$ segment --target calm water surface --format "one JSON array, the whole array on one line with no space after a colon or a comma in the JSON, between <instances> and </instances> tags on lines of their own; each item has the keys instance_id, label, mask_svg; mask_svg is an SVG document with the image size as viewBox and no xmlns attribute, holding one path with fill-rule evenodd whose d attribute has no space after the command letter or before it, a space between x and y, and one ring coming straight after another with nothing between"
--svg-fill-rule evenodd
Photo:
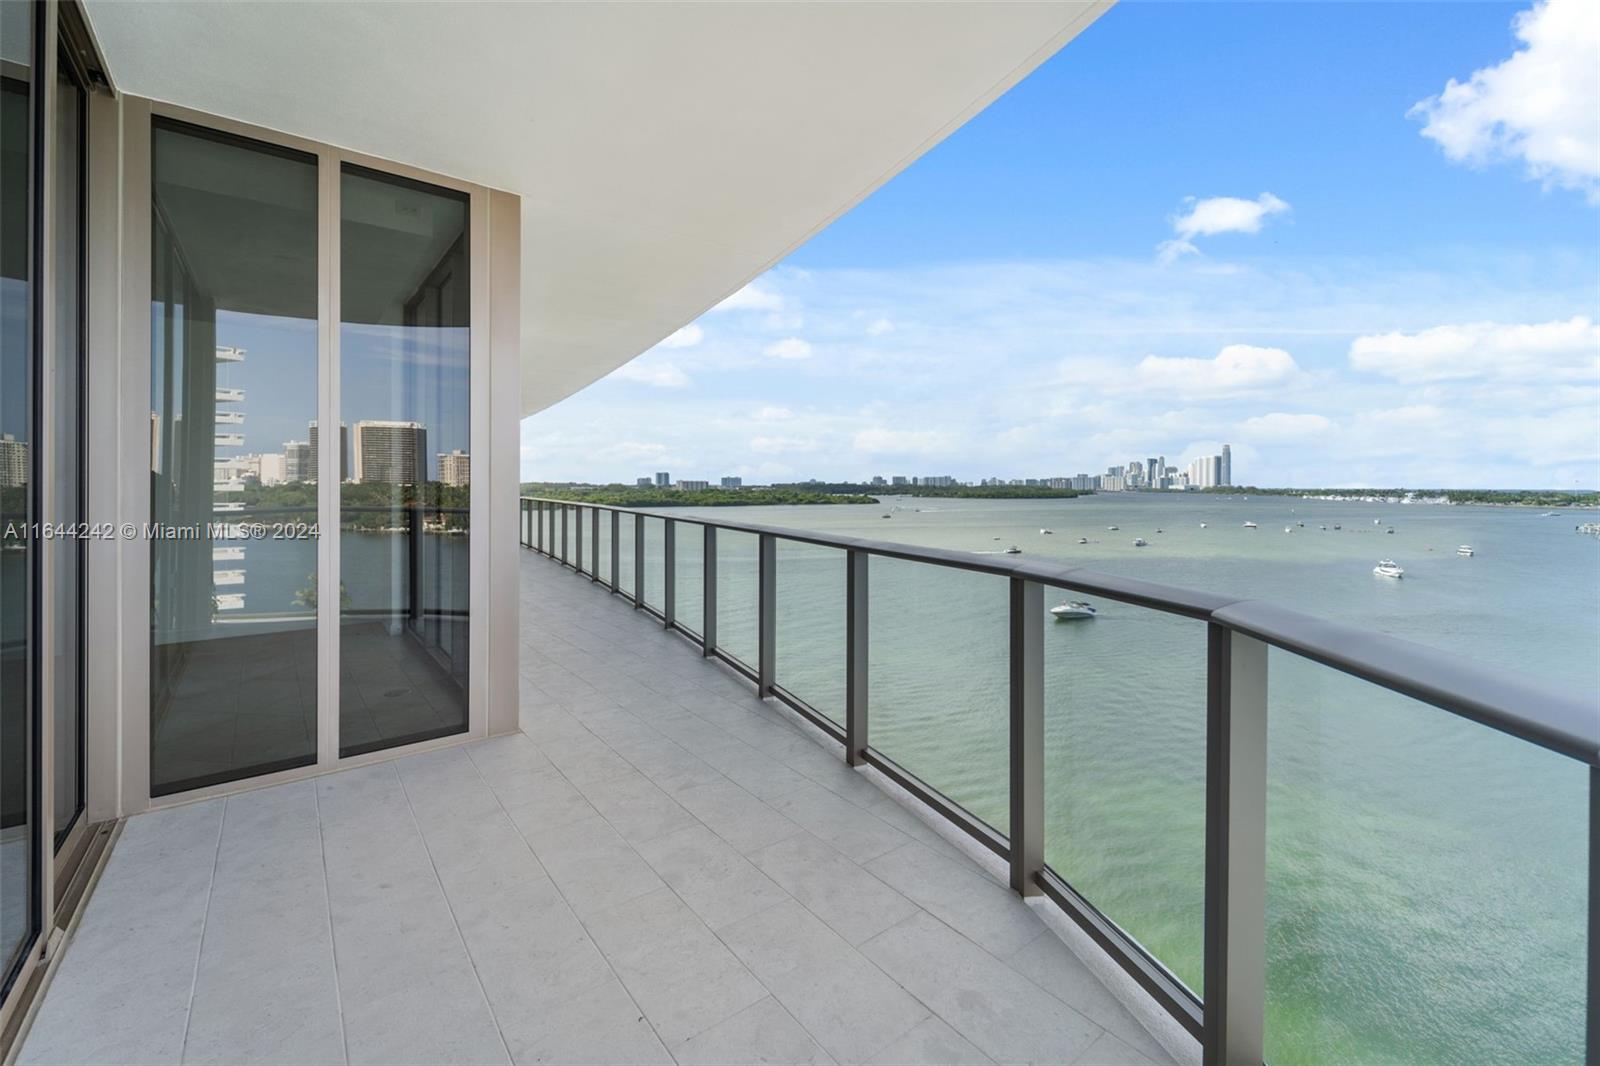
<instances>
[{"instance_id":1,"label":"calm water surface","mask_svg":"<svg viewBox=\"0 0 1600 1066\"><path fill-rule=\"evenodd\" d=\"M1585 772L1577 764L1276 650L1269 660L1268 1051L1274 1063L1553 1063L1581 1061L1584 1004ZM888 500L880 507L835 506L673 511L979 552L1017 544L1025 554L1218 593L1263 598L1533 675L1590 694L1600 688L1600 540L1572 531L1592 514L1524 509L1339 503L1281 498L1110 494L1056 501ZM1051 865L1195 990L1202 990L1205 625L1098 598L1097 620L1046 625L1047 855ZM871 743L1001 830L1006 830L1007 589L1004 579L878 559L870 570ZM843 717L843 553L781 544L778 559L778 681L827 714ZM755 662L755 538L725 532L718 543L720 643ZM679 616L699 625L700 530L678 527ZM661 600L660 521L647 526L646 598ZM1407 572L1400 582L1372 575L1379 558L1394 558ZM632 580L631 535L624 522L623 581Z\"/></svg>"}]
</instances>

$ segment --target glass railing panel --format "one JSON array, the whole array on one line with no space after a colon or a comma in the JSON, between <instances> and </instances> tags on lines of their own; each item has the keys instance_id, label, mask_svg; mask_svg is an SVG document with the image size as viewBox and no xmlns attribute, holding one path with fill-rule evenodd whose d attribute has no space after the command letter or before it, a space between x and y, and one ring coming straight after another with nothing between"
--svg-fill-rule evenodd
<instances>
[{"instance_id":1,"label":"glass railing panel","mask_svg":"<svg viewBox=\"0 0 1600 1066\"><path fill-rule=\"evenodd\" d=\"M1203 989L1207 623L1091 596L1046 588L1044 608L1045 736L1045 853L1047 865L1198 995Z\"/></svg>"},{"instance_id":2,"label":"glass railing panel","mask_svg":"<svg viewBox=\"0 0 1600 1066\"><path fill-rule=\"evenodd\" d=\"M1275 1064L1373 1062L1580 1063L1584 1054L1587 771L1579 763L1288 653L1272 649L1269 654L1266 1059Z\"/></svg>"},{"instance_id":3,"label":"glass railing panel","mask_svg":"<svg viewBox=\"0 0 1600 1066\"><path fill-rule=\"evenodd\" d=\"M570 506L563 506L560 510L558 536L558 543L560 550L560 558L568 564L572 564L576 555L576 539L578 532L574 508Z\"/></svg>"},{"instance_id":4,"label":"glass railing panel","mask_svg":"<svg viewBox=\"0 0 1600 1066\"><path fill-rule=\"evenodd\" d=\"M594 542L595 546L595 555L593 572L602 582L610 582L612 575L611 548L611 533L612 511L599 511L599 519L598 532Z\"/></svg>"},{"instance_id":5,"label":"glass railing panel","mask_svg":"<svg viewBox=\"0 0 1600 1066\"><path fill-rule=\"evenodd\" d=\"M703 634L704 525L677 520L675 532L675 620L677 624L696 634Z\"/></svg>"},{"instance_id":6,"label":"glass railing panel","mask_svg":"<svg viewBox=\"0 0 1600 1066\"><path fill-rule=\"evenodd\" d=\"M1003 834L1009 823L1009 586L1006 578L921 563L875 557L869 563L870 745Z\"/></svg>"},{"instance_id":7,"label":"glass railing panel","mask_svg":"<svg viewBox=\"0 0 1600 1066\"><path fill-rule=\"evenodd\" d=\"M717 648L754 671L759 663L758 605L759 587L758 575L759 539L755 534L724 530L717 530Z\"/></svg>"},{"instance_id":8,"label":"glass railing panel","mask_svg":"<svg viewBox=\"0 0 1600 1066\"><path fill-rule=\"evenodd\" d=\"M775 662L776 683L828 718L842 725L845 719L846 621L846 551L779 539L776 546L776 614L777 654Z\"/></svg>"},{"instance_id":9,"label":"glass railing panel","mask_svg":"<svg viewBox=\"0 0 1600 1066\"><path fill-rule=\"evenodd\" d=\"M663 612L665 601L665 556L664 552L665 536L665 519L654 516L646 516L644 520L645 538L645 571L643 577L644 604L657 612Z\"/></svg>"},{"instance_id":10,"label":"glass railing panel","mask_svg":"<svg viewBox=\"0 0 1600 1066\"><path fill-rule=\"evenodd\" d=\"M635 538L635 515L623 512L619 515L618 538L618 591L632 596L634 592L635 568L634 542Z\"/></svg>"}]
</instances>

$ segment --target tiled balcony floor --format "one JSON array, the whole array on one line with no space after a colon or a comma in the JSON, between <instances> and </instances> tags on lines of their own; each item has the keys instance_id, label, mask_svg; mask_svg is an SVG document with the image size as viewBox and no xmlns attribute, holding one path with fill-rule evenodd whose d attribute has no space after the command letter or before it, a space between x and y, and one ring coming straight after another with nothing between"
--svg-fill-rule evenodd
<instances>
[{"instance_id":1,"label":"tiled balcony floor","mask_svg":"<svg viewBox=\"0 0 1600 1066\"><path fill-rule=\"evenodd\" d=\"M522 734L135 817L127 824L20 1055L24 1063L858 1062L1166 1062L1168 1057L1035 914L995 878L736 679L646 617L540 556L522 556Z\"/></svg>"}]
</instances>

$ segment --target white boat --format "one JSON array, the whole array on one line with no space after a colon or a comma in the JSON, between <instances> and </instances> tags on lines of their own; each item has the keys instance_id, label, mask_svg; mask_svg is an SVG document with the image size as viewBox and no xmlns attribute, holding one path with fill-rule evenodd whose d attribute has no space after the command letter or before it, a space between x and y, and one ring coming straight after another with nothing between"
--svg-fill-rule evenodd
<instances>
[{"instance_id":1,"label":"white boat","mask_svg":"<svg viewBox=\"0 0 1600 1066\"><path fill-rule=\"evenodd\" d=\"M1148 542L1143 537L1136 537L1133 541L1133 546L1138 547L1146 546Z\"/></svg>"},{"instance_id":2,"label":"white boat","mask_svg":"<svg viewBox=\"0 0 1600 1066\"><path fill-rule=\"evenodd\" d=\"M1199 523L1199 528L1207 528L1207 524L1208 523L1203 522Z\"/></svg>"},{"instance_id":3,"label":"white boat","mask_svg":"<svg viewBox=\"0 0 1600 1066\"><path fill-rule=\"evenodd\" d=\"M1050 609L1050 613L1058 620L1092 619L1096 617L1097 612L1095 607L1085 601L1067 601Z\"/></svg>"},{"instance_id":4,"label":"white boat","mask_svg":"<svg viewBox=\"0 0 1600 1066\"><path fill-rule=\"evenodd\" d=\"M1006 554L1019 554L1023 551L1017 545L1011 545L1006 548L1003 553Z\"/></svg>"},{"instance_id":5,"label":"white boat","mask_svg":"<svg viewBox=\"0 0 1600 1066\"><path fill-rule=\"evenodd\" d=\"M1384 530L1385 534L1393 534L1396 530L1391 526Z\"/></svg>"},{"instance_id":6,"label":"white boat","mask_svg":"<svg viewBox=\"0 0 1600 1066\"><path fill-rule=\"evenodd\" d=\"M1107 526L1107 531L1116 531L1120 528L1115 525Z\"/></svg>"},{"instance_id":7,"label":"white boat","mask_svg":"<svg viewBox=\"0 0 1600 1066\"><path fill-rule=\"evenodd\" d=\"M1474 549L1468 545L1460 545L1456 550L1457 556L1470 557L1474 555Z\"/></svg>"},{"instance_id":8,"label":"white boat","mask_svg":"<svg viewBox=\"0 0 1600 1066\"><path fill-rule=\"evenodd\" d=\"M1254 529L1258 528L1257 523L1251 521L1247 521L1243 523L1243 528L1250 529Z\"/></svg>"},{"instance_id":9,"label":"white boat","mask_svg":"<svg viewBox=\"0 0 1600 1066\"><path fill-rule=\"evenodd\" d=\"M1046 528L1041 528L1040 533L1042 535L1053 535L1053 530Z\"/></svg>"},{"instance_id":10,"label":"white boat","mask_svg":"<svg viewBox=\"0 0 1600 1066\"><path fill-rule=\"evenodd\" d=\"M1078 540L1078 544L1085 545L1089 543L1088 539L1085 537L1080 537Z\"/></svg>"},{"instance_id":11,"label":"white boat","mask_svg":"<svg viewBox=\"0 0 1600 1066\"><path fill-rule=\"evenodd\" d=\"M1373 568L1373 573L1378 576L1398 579L1403 577L1404 572L1402 568L1392 560L1382 560Z\"/></svg>"},{"instance_id":12,"label":"white boat","mask_svg":"<svg viewBox=\"0 0 1600 1066\"><path fill-rule=\"evenodd\" d=\"M1284 530L1285 533L1292 533L1294 528L1285 525Z\"/></svg>"},{"instance_id":13,"label":"white boat","mask_svg":"<svg viewBox=\"0 0 1600 1066\"><path fill-rule=\"evenodd\" d=\"M1374 518L1372 523L1375 525L1381 525L1381 519Z\"/></svg>"}]
</instances>

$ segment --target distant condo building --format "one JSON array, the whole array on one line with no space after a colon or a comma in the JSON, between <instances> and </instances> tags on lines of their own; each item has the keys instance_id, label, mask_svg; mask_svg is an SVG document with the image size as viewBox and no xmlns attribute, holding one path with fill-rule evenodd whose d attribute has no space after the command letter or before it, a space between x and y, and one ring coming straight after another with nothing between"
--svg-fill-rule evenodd
<instances>
[{"instance_id":1,"label":"distant condo building","mask_svg":"<svg viewBox=\"0 0 1600 1066\"><path fill-rule=\"evenodd\" d=\"M1231 450L1229 444L1224 444L1221 449L1220 462L1221 466L1220 477L1220 485L1229 486L1233 485L1231 470Z\"/></svg>"},{"instance_id":2,"label":"distant condo building","mask_svg":"<svg viewBox=\"0 0 1600 1066\"><path fill-rule=\"evenodd\" d=\"M0 435L0 488L14 488L27 486L29 482L29 470L30 450L27 442L17 441L11 433Z\"/></svg>"},{"instance_id":3,"label":"distant condo building","mask_svg":"<svg viewBox=\"0 0 1600 1066\"><path fill-rule=\"evenodd\" d=\"M679 491L706 491L709 487L709 482L704 480L680 480L677 484Z\"/></svg>"},{"instance_id":4,"label":"distant condo building","mask_svg":"<svg viewBox=\"0 0 1600 1066\"><path fill-rule=\"evenodd\" d=\"M732 476L725 476L720 479L720 486L724 489L738 489L743 487L742 477Z\"/></svg>"},{"instance_id":5,"label":"distant condo building","mask_svg":"<svg viewBox=\"0 0 1600 1066\"><path fill-rule=\"evenodd\" d=\"M636 479L636 487L643 488L649 488L653 486L654 483L651 477L640 477Z\"/></svg>"},{"instance_id":6,"label":"distant condo building","mask_svg":"<svg viewBox=\"0 0 1600 1066\"><path fill-rule=\"evenodd\" d=\"M457 448L447 453L437 453L438 480L445 486L465 487L470 484L470 455Z\"/></svg>"},{"instance_id":7,"label":"distant condo building","mask_svg":"<svg viewBox=\"0 0 1600 1066\"><path fill-rule=\"evenodd\" d=\"M318 480L320 476L318 423L313 419L309 424L310 467L311 473L305 480ZM342 420L339 424L339 470L338 479L341 483L349 480L348 439L348 426Z\"/></svg>"},{"instance_id":8,"label":"distant condo building","mask_svg":"<svg viewBox=\"0 0 1600 1066\"><path fill-rule=\"evenodd\" d=\"M283 443L284 469L284 481L289 482L302 482L315 480L315 473L311 458L311 448L308 441L287 441Z\"/></svg>"},{"instance_id":9,"label":"distant condo building","mask_svg":"<svg viewBox=\"0 0 1600 1066\"><path fill-rule=\"evenodd\" d=\"M655 480L655 487L664 488L670 487L671 483L670 473L666 472L656 472L654 476Z\"/></svg>"},{"instance_id":10,"label":"distant condo building","mask_svg":"<svg viewBox=\"0 0 1600 1066\"><path fill-rule=\"evenodd\" d=\"M264 453L259 456L259 469L258 473L260 484L264 486L269 486L281 484L287 481L286 462L286 456L282 453Z\"/></svg>"},{"instance_id":11,"label":"distant condo building","mask_svg":"<svg viewBox=\"0 0 1600 1066\"><path fill-rule=\"evenodd\" d=\"M412 421L364 420L357 422L355 429L355 481L362 483L397 484L420 484L426 481L426 428L420 423Z\"/></svg>"}]
</instances>

